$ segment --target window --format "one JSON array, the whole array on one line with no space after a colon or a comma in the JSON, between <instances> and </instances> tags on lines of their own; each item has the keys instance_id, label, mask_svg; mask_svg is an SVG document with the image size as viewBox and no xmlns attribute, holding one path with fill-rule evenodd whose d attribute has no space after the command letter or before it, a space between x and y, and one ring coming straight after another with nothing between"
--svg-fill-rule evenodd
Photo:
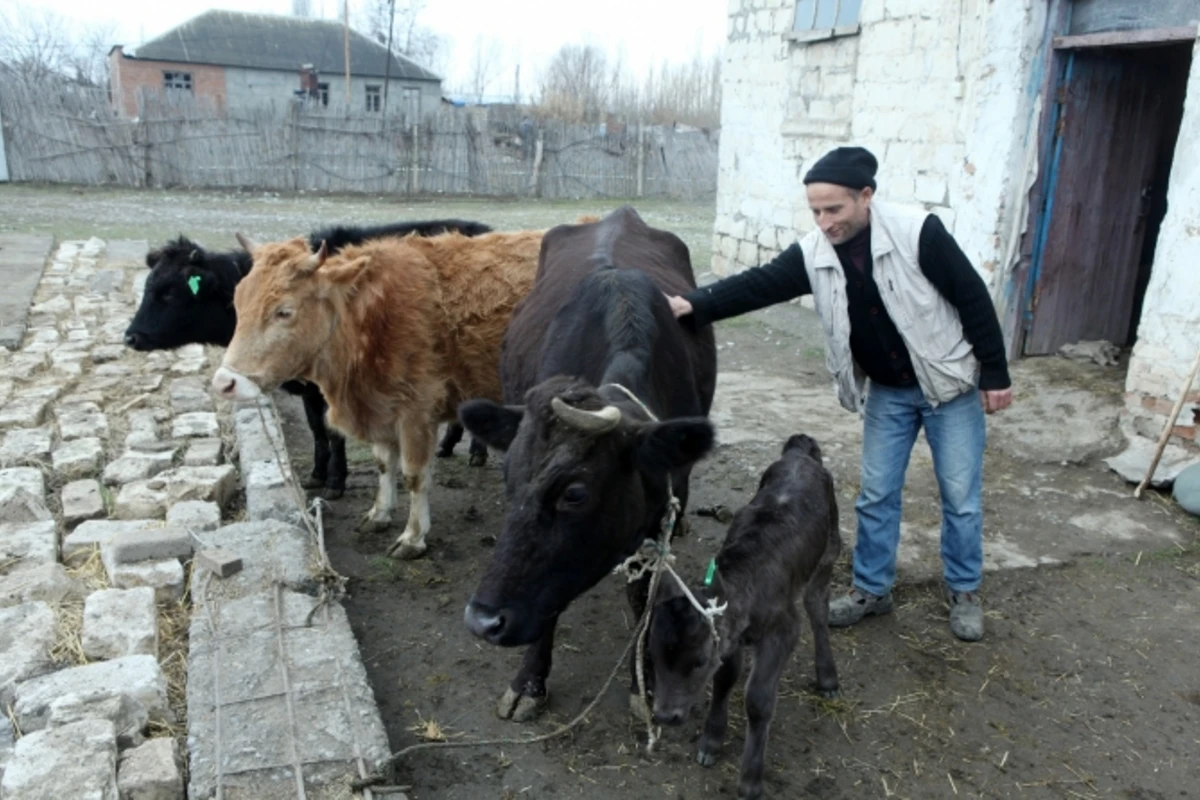
<instances>
[{"instance_id":1,"label":"window","mask_svg":"<svg viewBox=\"0 0 1200 800\"><path fill-rule=\"evenodd\" d=\"M796 11L793 29L795 32L830 31L857 25L863 0L797 0Z\"/></svg>"},{"instance_id":2,"label":"window","mask_svg":"<svg viewBox=\"0 0 1200 800\"><path fill-rule=\"evenodd\" d=\"M192 77L190 72L180 72L164 71L164 88L169 91L175 90L182 91L191 92L193 88L192 83Z\"/></svg>"},{"instance_id":3,"label":"window","mask_svg":"<svg viewBox=\"0 0 1200 800\"><path fill-rule=\"evenodd\" d=\"M324 107L327 107L329 103L329 83L318 83L318 93L320 105Z\"/></svg>"},{"instance_id":4,"label":"window","mask_svg":"<svg viewBox=\"0 0 1200 800\"><path fill-rule=\"evenodd\" d=\"M419 112L419 89L407 87L403 89L403 108L404 114L409 121L417 119Z\"/></svg>"},{"instance_id":5,"label":"window","mask_svg":"<svg viewBox=\"0 0 1200 800\"><path fill-rule=\"evenodd\" d=\"M367 85L365 88L366 110L369 112L379 112L381 109L381 86L377 85Z\"/></svg>"}]
</instances>

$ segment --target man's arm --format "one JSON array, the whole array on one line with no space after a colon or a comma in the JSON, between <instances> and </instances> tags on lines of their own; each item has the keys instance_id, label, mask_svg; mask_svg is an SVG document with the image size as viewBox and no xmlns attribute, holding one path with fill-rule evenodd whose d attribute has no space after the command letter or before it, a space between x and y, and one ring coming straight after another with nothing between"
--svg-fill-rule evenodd
<instances>
[{"instance_id":1,"label":"man's arm","mask_svg":"<svg viewBox=\"0 0 1200 800\"><path fill-rule=\"evenodd\" d=\"M919 240L919 262L923 274L958 312L965 336L981 365L979 387L990 412L1006 406L1012 398L992 397L988 395L1009 391L1012 384L1008 373L1004 340L992 300L981 277L938 217L931 214L923 225ZM999 403L997 408L990 407L993 402Z\"/></svg>"},{"instance_id":2,"label":"man's arm","mask_svg":"<svg viewBox=\"0 0 1200 800\"><path fill-rule=\"evenodd\" d=\"M796 297L812 293L799 244L793 244L774 259L766 264L745 271L692 291L682 297L669 297L672 310L678 318L691 313L693 325L700 326L790 300Z\"/></svg>"}]
</instances>

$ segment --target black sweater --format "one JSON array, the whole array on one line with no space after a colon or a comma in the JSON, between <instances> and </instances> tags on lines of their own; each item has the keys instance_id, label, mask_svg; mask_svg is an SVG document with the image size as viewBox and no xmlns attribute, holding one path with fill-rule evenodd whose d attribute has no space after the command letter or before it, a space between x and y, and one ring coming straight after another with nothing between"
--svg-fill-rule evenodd
<instances>
[{"instance_id":1,"label":"black sweater","mask_svg":"<svg viewBox=\"0 0 1200 800\"><path fill-rule=\"evenodd\" d=\"M919 239L918 261L923 274L958 312L965 336L981 365L979 389L997 390L1011 387L1003 338L995 310L984 282L937 216L930 214L923 225ZM794 243L772 261L695 290L684 296L693 305L693 324L704 325L812 293L800 246ZM852 325L852 352L861 367L874 380L891 385L908 385L916 381L903 377L908 358L897 332L893 340L887 329L896 330L880 306L880 323L868 338L861 329L853 332L854 321L871 317L870 309L849 308ZM868 248L865 269L860 271L849 257L854 248L844 246L836 248L847 280L864 273L869 284L860 292L847 291L850 302L864 302L873 293L876 297ZM863 347L862 342L876 342L878 347ZM897 358L881 358L881 354L890 355L894 352Z\"/></svg>"}]
</instances>

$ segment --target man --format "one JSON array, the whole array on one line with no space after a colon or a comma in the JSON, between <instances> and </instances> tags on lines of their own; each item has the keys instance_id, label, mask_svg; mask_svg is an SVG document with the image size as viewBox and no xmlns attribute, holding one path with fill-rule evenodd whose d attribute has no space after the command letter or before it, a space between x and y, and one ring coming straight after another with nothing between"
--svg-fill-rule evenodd
<instances>
[{"instance_id":1,"label":"man","mask_svg":"<svg viewBox=\"0 0 1200 800\"><path fill-rule=\"evenodd\" d=\"M811 293L825 333L826 361L843 407L864 415L863 453L851 592L830 602L830 625L849 626L868 616L890 613L900 528L902 488L912 448L922 425L931 448L942 504L941 549L952 633L965 642L983 637L984 618L979 592L982 570L982 466L985 441L985 415L1009 407L1012 397L1003 340L997 317L985 284L936 215L875 200L877 160L861 147L839 147L818 160L803 179L817 228L770 262L670 300L674 315L700 326Z\"/></svg>"}]
</instances>

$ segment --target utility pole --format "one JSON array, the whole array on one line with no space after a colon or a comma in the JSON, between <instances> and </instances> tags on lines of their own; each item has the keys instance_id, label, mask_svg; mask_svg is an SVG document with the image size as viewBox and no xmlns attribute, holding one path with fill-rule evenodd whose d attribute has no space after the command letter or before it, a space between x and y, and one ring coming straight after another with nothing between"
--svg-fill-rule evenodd
<instances>
[{"instance_id":1,"label":"utility pole","mask_svg":"<svg viewBox=\"0 0 1200 800\"><path fill-rule=\"evenodd\" d=\"M351 82L350 59L349 33L348 16L348 0L344 0L343 5L344 51L345 87L345 96L346 114L349 115L351 104Z\"/></svg>"},{"instance_id":2,"label":"utility pole","mask_svg":"<svg viewBox=\"0 0 1200 800\"><path fill-rule=\"evenodd\" d=\"M390 0L390 10L389 27L385 68L385 81L383 91L383 102L382 112L384 121L386 126L389 90L390 84L390 69L392 61L392 46L394 22L395 0Z\"/></svg>"},{"instance_id":3,"label":"utility pole","mask_svg":"<svg viewBox=\"0 0 1200 800\"><path fill-rule=\"evenodd\" d=\"M519 107L520 103L520 64L518 63L515 68L514 104Z\"/></svg>"}]
</instances>

